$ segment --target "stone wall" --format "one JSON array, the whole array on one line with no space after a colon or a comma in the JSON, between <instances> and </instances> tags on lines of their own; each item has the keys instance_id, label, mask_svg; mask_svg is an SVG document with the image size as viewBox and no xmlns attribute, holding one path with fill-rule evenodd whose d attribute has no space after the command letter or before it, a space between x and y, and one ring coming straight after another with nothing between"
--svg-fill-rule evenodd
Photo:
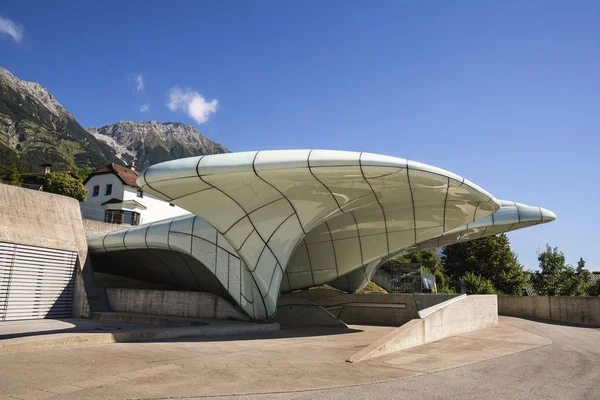
<instances>
[{"instance_id":1,"label":"stone wall","mask_svg":"<svg viewBox=\"0 0 600 400\"><path fill-rule=\"evenodd\" d=\"M498 296L498 314L503 315L546 320L569 323L596 326L600 326L600 297L550 296Z\"/></svg>"}]
</instances>

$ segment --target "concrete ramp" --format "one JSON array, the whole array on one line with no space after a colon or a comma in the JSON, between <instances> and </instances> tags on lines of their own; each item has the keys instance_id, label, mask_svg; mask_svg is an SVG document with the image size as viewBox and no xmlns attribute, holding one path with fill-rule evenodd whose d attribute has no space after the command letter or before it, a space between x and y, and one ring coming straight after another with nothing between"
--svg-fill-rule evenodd
<instances>
[{"instance_id":1,"label":"concrete ramp","mask_svg":"<svg viewBox=\"0 0 600 400\"><path fill-rule=\"evenodd\" d=\"M413 319L350 357L347 362L358 362L385 355L398 351L418 346L450 337L455 336L498 325L497 295L462 295L419 311L419 318Z\"/></svg>"},{"instance_id":2,"label":"concrete ramp","mask_svg":"<svg viewBox=\"0 0 600 400\"><path fill-rule=\"evenodd\" d=\"M300 292L296 292L284 295L285 297L300 298L311 301L327 310L338 319L350 325L400 326L415 318L419 318L419 312L432 306L460 296L455 294L448 295L403 293L387 294L370 293L366 294L346 294L333 290L307 290Z\"/></svg>"}]
</instances>

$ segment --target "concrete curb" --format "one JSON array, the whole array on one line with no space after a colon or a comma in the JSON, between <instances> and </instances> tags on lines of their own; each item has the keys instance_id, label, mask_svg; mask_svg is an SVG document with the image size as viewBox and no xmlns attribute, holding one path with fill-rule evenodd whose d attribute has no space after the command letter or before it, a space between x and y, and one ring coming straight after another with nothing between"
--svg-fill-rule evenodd
<instances>
[{"instance_id":1,"label":"concrete curb","mask_svg":"<svg viewBox=\"0 0 600 400\"><path fill-rule=\"evenodd\" d=\"M27 340L28 338L13 339L15 343L0 344L0 353L19 352L24 351L71 347L107 344L125 342L156 341L192 337L226 336L276 331L280 328L278 323L266 323L241 326L214 326L210 325L174 328L168 328L123 332L99 333L67 334L45 335L44 339Z\"/></svg>"}]
</instances>

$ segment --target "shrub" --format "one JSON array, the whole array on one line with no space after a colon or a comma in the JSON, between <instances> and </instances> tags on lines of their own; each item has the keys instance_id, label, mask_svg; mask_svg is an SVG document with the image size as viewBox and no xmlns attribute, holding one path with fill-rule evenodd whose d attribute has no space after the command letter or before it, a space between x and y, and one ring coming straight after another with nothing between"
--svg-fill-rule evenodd
<instances>
[{"instance_id":1,"label":"shrub","mask_svg":"<svg viewBox=\"0 0 600 400\"><path fill-rule=\"evenodd\" d=\"M462 285L463 283L465 287L467 294L497 294L492 283L489 279L484 278L471 272L467 272L460 280Z\"/></svg>"}]
</instances>

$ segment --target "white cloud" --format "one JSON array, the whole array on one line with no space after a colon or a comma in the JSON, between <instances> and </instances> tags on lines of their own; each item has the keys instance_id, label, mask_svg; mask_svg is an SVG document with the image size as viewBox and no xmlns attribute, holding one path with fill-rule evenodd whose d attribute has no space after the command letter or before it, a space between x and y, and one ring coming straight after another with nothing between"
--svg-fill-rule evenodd
<instances>
[{"instance_id":1,"label":"white cloud","mask_svg":"<svg viewBox=\"0 0 600 400\"><path fill-rule=\"evenodd\" d=\"M144 113L145 112L149 111L150 109L150 105L148 104L143 104L140 108L140 112Z\"/></svg>"},{"instance_id":2,"label":"white cloud","mask_svg":"<svg viewBox=\"0 0 600 400\"><path fill-rule=\"evenodd\" d=\"M0 17L0 33L8 35L12 37L16 42L20 42L23 37L23 28L14 23L13 21L7 18Z\"/></svg>"},{"instance_id":3,"label":"white cloud","mask_svg":"<svg viewBox=\"0 0 600 400\"><path fill-rule=\"evenodd\" d=\"M167 104L168 108L173 111L180 110L185 112L199 124L201 124L208 121L210 115L217 111L218 104L218 100L214 99L209 102L199 93L190 89L182 89L178 87L173 87L169 93L169 101Z\"/></svg>"},{"instance_id":4,"label":"white cloud","mask_svg":"<svg viewBox=\"0 0 600 400\"><path fill-rule=\"evenodd\" d=\"M144 82L142 74L140 74L136 76L136 90L139 92L143 91L144 87Z\"/></svg>"}]
</instances>

